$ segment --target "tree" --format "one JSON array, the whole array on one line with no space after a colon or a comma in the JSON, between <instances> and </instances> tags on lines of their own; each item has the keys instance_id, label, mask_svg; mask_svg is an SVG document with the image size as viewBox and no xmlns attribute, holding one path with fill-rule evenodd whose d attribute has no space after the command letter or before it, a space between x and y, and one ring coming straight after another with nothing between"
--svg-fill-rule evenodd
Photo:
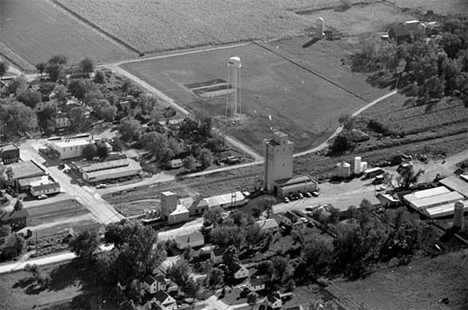
<instances>
[{"instance_id":1,"label":"tree","mask_svg":"<svg viewBox=\"0 0 468 310\"><path fill-rule=\"evenodd\" d=\"M38 126L44 130L49 126L49 121L55 117L56 113L56 111L55 106L49 103L44 107L42 111L36 113L37 115L37 120Z\"/></svg>"},{"instance_id":2,"label":"tree","mask_svg":"<svg viewBox=\"0 0 468 310\"><path fill-rule=\"evenodd\" d=\"M154 157L156 161L161 161L163 157L164 153L164 149L166 148L167 144L167 139L165 135L160 134L156 132L149 132L142 135L141 142L144 148Z\"/></svg>"},{"instance_id":3,"label":"tree","mask_svg":"<svg viewBox=\"0 0 468 310\"><path fill-rule=\"evenodd\" d=\"M125 141L130 141L133 139L138 140L141 134L141 127L140 123L136 120L132 118L128 117L129 118L123 118L120 122L118 129L121 135L121 138Z\"/></svg>"},{"instance_id":4,"label":"tree","mask_svg":"<svg viewBox=\"0 0 468 310\"><path fill-rule=\"evenodd\" d=\"M88 57L85 57L79 64L79 65L81 72L86 74L88 75L94 71L94 63L92 59Z\"/></svg>"},{"instance_id":5,"label":"tree","mask_svg":"<svg viewBox=\"0 0 468 310\"><path fill-rule=\"evenodd\" d=\"M256 304L258 300L258 294L255 292L250 292L247 296L247 302L252 308L253 310L253 308Z\"/></svg>"},{"instance_id":6,"label":"tree","mask_svg":"<svg viewBox=\"0 0 468 310\"><path fill-rule=\"evenodd\" d=\"M1 189L6 185L7 185L12 182L13 178L13 172L11 167L6 166L2 165L1 167L0 165L0 189Z\"/></svg>"},{"instance_id":7,"label":"tree","mask_svg":"<svg viewBox=\"0 0 468 310\"><path fill-rule=\"evenodd\" d=\"M35 108L38 103L42 101L42 96L40 92L36 91L29 90L25 90L17 95L17 99L18 101L23 103L33 109Z\"/></svg>"},{"instance_id":8,"label":"tree","mask_svg":"<svg viewBox=\"0 0 468 310\"><path fill-rule=\"evenodd\" d=\"M344 132L343 132L337 136L334 140L331 146L331 149L332 153L340 154L345 152L353 148L353 144L349 136L349 135Z\"/></svg>"},{"instance_id":9,"label":"tree","mask_svg":"<svg viewBox=\"0 0 468 310\"><path fill-rule=\"evenodd\" d=\"M117 114L117 109L115 106L111 106L110 104L101 108L99 111L100 116L105 120L105 121L110 122L114 121Z\"/></svg>"},{"instance_id":10,"label":"tree","mask_svg":"<svg viewBox=\"0 0 468 310\"><path fill-rule=\"evenodd\" d=\"M55 99L60 103L64 102L66 98L67 94L67 88L63 85L58 85L54 88L53 92L55 96Z\"/></svg>"},{"instance_id":11,"label":"tree","mask_svg":"<svg viewBox=\"0 0 468 310\"><path fill-rule=\"evenodd\" d=\"M12 231L10 226L6 224L0 226L0 237L5 237L11 234Z\"/></svg>"},{"instance_id":12,"label":"tree","mask_svg":"<svg viewBox=\"0 0 468 310\"><path fill-rule=\"evenodd\" d=\"M209 275L209 285L215 287L222 284L224 281L224 276L225 276L224 272L221 268L213 267L210 274Z\"/></svg>"},{"instance_id":13,"label":"tree","mask_svg":"<svg viewBox=\"0 0 468 310\"><path fill-rule=\"evenodd\" d=\"M221 220L221 215L224 210L221 207L217 206L216 207L210 208L203 213L204 222L206 226L209 226L213 224L219 224Z\"/></svg>"},{"instance_id":14,"label":"tree","mask_svg":"<svg viewBox=\"0 0 468 310\"><path fill-rule=\"evenodd\" d=\"M13 79L8 85L8 92L15 95L19 92L23 91L27 89L27 81L25 76L21 75Z\"/></svg>"},{"instance_id":15,"label":"tree","mask_svg":"<svg viewBox=\"0 0 468 310\"><path fill-rule=\"evenodd\" d=\"M97 148L95 144L92 143L87 145L83 148L82 155L82 156L88 160L91 160L96 156L97 152Z\"/></svg>"},{"instance_id":16,"label":"tree","mask_svg":"<svg viewBox=\"0 0 468 310\"><path fill-rule=\"evenodd\" d=\"M67 57L61 54L59 54L51 57L48 62L50 64L55 64L66 65L67 63Z\"/></svg>"},{"instance_id":17,"label":"tree","mask_svg":"<svg viewBox=\"0 0 468 310\"><path fill-rule=\"evenodd\" d=\"M63 65L62 65L58 63L48 63L45 69L45 71L49 76L50 80L55 82L56 81L60 78L63 73Z\"/></svg>"},{"instance_id":18,"label":"tree","mask_svg":"<svg viewBox=\"0 0 468 310\"><path fill-rule=\"evenodd\" d=\"M274 281L278 282L279 283L284 283L292 277L294 272L294 268L291 266L289 258L278 256L272 258L273 270L272 280L275 279Z\"/></svg>"},{"instance_id":19,"label":"tree","mask_svg":"<svg viewBox=\"0 0 468 310\"><path fill-rule=\"evenodd\" d=\"M19 199L18 199L15 204L14 206L14 210L17 211L19 211L23 209L23 204L21 200Z\"/></svg>"},{"instance_id":20,"label":"tree","mask_svg":"<svg viewBox=\"0 0 468 310\"><path fill-rule=\"evenodd\" d=\"M91 92L90 85L90 83L85 80L81 79L72 79L68 85L68 90L72 96L76 97L76 98L81 100L85 100L85 96L87 92ZM89 100L91 99L90 97Z\"/></svg>"},{"instance_id":21,"label":"tree","mask_svg":"<svg viewBox=\"0 0 468 310\"><path fill-rule=\"evenodd\" d=\"M0 81L4 75L5 75L9 68L9 66L7 62L5 61L0 61Z\"/></svg>"},{"instance_id":22,"label":"tree","mask_svg":"<svg viewBox=\"0 0 468 310\"><path fill-rule=\"evenodd\" d=\"M170 279L175 282L178 286L182 288L185 286L189 279L189 269L187 261L183 260L180 260L176 263L171 265L167 270L167 274Z\"/></svg>"},{"instance_id":23,"label":"tree","mask_svg":"<svg viewBox=\"0 0 468 310\"><path fill-rule=\"evenodd\" d=\"M188 262L190 262L193 258L195 254L195 252L192 248L191 246L187 246L184 250L182 254L183 258Z\"/></svg>"},{"instance_id":24,"label":"tree","mask_svg":"<svg viewBox=\"0 0 468 310\"><path fill-rule=\"evenodd\" d=\"M97 145L96 156L97 156L101 159L105 159L109 154L109 150L106 144L104 143L97 143Z\"/></svg>"},{"instance_id":25,"label":"tree","mask_svg":"<svg viewBox=\"0 0 468 310\"><path fill-rule=\"evenodd\" d=\"M261 198L256 201L256 205L260 208L261 212L267 211L267 217L269 218L271 213L273 210L273 206L276 202L276 200L271 196L266 196Z\"/></svg>"},{"instance_id":26,"label":"tree","mask_svg":"<svg viewBox=\"0 0 468 310\"><path fill-rule=\"evenodd\" d=\"M93 81L96 83L100 84L104 84L105 82L105 77L103 72L99 70L96 73Z\"/></svg>"},{"instance_id":27,"label":"tree","mask_svg":"<svg viewBox=\"0 0 468 310\"><path fill-rule=\"evenodd\" d=\"M70 238L69 245L70 250L74 253L81 259L85 262L89 262L93 261L93 256L96 251L99 247L99 236L97 230L92 230L86 229L71 239Z\"/></svg>"},{"instance_id":28,"label":"tree","mask_svg":"<svg viewBox=\"0 0 468 310\"><path fill-rule=\"evenodd\" d=\"M253 207L251 212L253 217L255 218L259 218L262 212L260 208L256 206Z\"/></svg>"},{"instance_id":29,"label":"tree","mask_svg":"<svg viewBox=\"0 0 468 310\"><path fill-rule=\"evenodd\" d=\"M398 174L397 178L396 178L399 185L401 189L409 189L412 185L417 183L419 178L423 175L425 171L423 169L419 169L417 172L414 167L415 166L410 165L409 166L403 167L402 168L397 170Z\"/></svg>"},{"instance_id":30,"label":"tree","mask_svg":"<svg viewBox=\"0 0 468 310\"><path fill-rule=\"evenodd\" d=\"M69 117L71 121L70 124L70 128L71 130L79 132L85 129L88 125L88 119L83 110L81 107L75 107L74 109L73 107L69 113Z\"/></svg>"},{"instance_id":31,"label":"tree","mask_svg":"<svg viewBox=\"0 0 468 310\"><path fill-rule=\"evenodd\" d=\"M192 172L196 170L197 168L197 162L195 158L191 155L189 155L189 156L185 158L184 163L184 168L190 172Z\"/></svg>"},{"instance_id":32,"label":"tree","mask_svg":"<svg viewBox=\"0 0 468 310\"><path fill-rule=\"evenodd\" d=\"M5 133L15 135L19 132L26 132L35 129L37 126L37 120L35 112L31 108L26 106L22 103L14 101L6 105L0 105L0 123L5 124Z\"/></svg>"},{"instance_id":33,"label":"tree","mask_svg":"<svg viewBox=\"0 0 468 310\"><path fill-rule=\"evenodd\" d=\"M210 150L205 148L201 150L199 157L202 168L202 169L206 169L207 168L211 165L213 160L213 156Z\"/></svg>"},{"instance_id":34,"label":"tree","mask_svg":"<svg viewBox=\"0 0 468 310\"><path fill-rule=\"evenodd\" d=\"M40 75L42 76L42 75L45 71L47 64L45 62L41 62L37 64L36 63L36 68Z\"/></svg>"}]
</instances>

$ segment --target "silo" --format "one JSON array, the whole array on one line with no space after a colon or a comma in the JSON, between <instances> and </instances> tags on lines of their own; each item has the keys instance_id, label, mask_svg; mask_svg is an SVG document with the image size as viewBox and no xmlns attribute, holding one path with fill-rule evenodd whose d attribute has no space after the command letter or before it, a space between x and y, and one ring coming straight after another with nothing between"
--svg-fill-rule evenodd
<instances>
[{"instance_id":1,"label":"silo","mask_svg":"<svg viewBox=\"0 0 468 310\"><path fill-rule=\"evenodd\" d=\"M354 174L358 175L359 174L361 173L361 158L360 156L356 156L354 160Z\"/></svg>"},{"instance_id":2,"label":"silo","mask_svg":"<svg viewBox=\"0 0 468 310\"><path fill-rule=\"evenodd\" d=\"M337 164L338 171L337 176L341 178L349 178L350 176L350 164L343 161Z\"/></svg>"},{"instance_id":3,"label":"silo","mask_svg":"<svg viewBox=\"0 0 468 310\"><path fill-rule=\"evenodd\" d=\"M464 204L462 201L461 201L457 201L456 203L455 201L454 212L454 221L453 226L459 228L461 228L463 225Z\"/></svg>"},{"instance_id":4,"label":"silo","mask_svg":"<svg viewBox=\"0 0 468 310\"><path fill-rule=\"evenodd\" d=\"M361 161L361 172L365 172L368 168L368 166L367 162L363 161L362 163Z\"/></svg>"}]
</instances>

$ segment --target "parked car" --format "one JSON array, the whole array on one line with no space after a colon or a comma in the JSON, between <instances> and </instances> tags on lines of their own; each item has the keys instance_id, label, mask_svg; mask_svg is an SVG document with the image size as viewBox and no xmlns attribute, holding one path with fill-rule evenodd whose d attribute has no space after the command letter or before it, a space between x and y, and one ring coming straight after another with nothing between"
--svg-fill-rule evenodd
<instances>
[{"instance_id":1,"label":"parked car","mask_svg":"<svg viewBox=\"0 0 468 310\"><path fill-rule=\"evenodd\" d=\"M95 187L98 189L102 189L107 187L107 184L103 183L99 184Z\"/></svg>"},{"instance_id":2,"label":"parked car","mask_svg":"<svg viewBox=\"0 0 468 310\"><path fill-rule=\"evenodd\" d=\"M306 192L305 196L306 194L306 197L312 197L312 194L310 192Z\"/></svg>"},{"instance_id":3,"label":"parked car","mask_svg":"<svg viewBox=\"0 0 468 310\"><path fill-rule=\"evenodd\" d=\"M42 199L46 199L48 196L44 194L40 195L37 197L37 199L42 200Z\"/></svg>"},{"instance_id":4,"label":"parked car","mask_svg":"<svg viewBox=\"0 0 468 310\"><path fill-rule=\"evenodd\" d=\"M312 194L312 196L317 197L319 196L319 192L317 191L313 191Z\"/></svg>"},{"instance_id":5,"label":"parked car","mask_svg":"<svg viewBox=\"0 0 468 310\"><path fill-rule=\"evenodd\" d=\"M284 197L284 203L289 203L290 201L288 197Z\"/></svg>"},{"instance_id":6,"label":"parked car","mask_svg":"<svg viewBox=\"0 0 468 310\"><path fill-rule=\"evenodd\" d=\"M299 199L303 199L304 197L302 193L299 193L298 196Z\"/></svg>"}]
</instances>

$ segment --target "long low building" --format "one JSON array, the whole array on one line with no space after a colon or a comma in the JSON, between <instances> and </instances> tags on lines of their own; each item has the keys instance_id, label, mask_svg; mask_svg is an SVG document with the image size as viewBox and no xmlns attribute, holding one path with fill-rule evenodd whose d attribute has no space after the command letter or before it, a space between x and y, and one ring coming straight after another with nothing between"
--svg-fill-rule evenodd
<instances>
[{"instance_id":1,"label":"long low building","mask_svg":"<svg viewBox=\"0 0 468 310\"><path fill-rule=\"evenodd\" d=\"M294 194L310 192L317 190L317 183L308 176L299 176L291 178L288 179L278 180L274 182L274 188L277 195L281 198Z\"/></svg>"},{"instance_id":2,"label":"long low building","mask_svg":"<svg viewBox=\"0 0 468 310\"><path fill-rule=\"evenodd\" d=\"M451 216L454 214L454 203L449 203L441 205L435 207L431 207L424 210L423 212L428 216L432 218L439 218ZM464 203L464 213L468 211L468 200L461 201Z\"/></svg>"},{"instance_id":3,"label":"long low building","mask_svg":"<svg viewBox=\"0 0 468 310\"><path fill-rule=\"evenodd\" d=\"M139 163L133 160L129 159L120 159L116 160L103 162L91 163L85 161L73 162L73 164L80 174L83 179L84 180L91 183L95 183L113 179L128 177L134 176L139 174L142 169Z\"/></svg>"},{"instance_id":4,"label":"long low building","mask_svg":"<svg viewBox=\"0 0 468 310\"><path fill-rule=\"evenodd\" d=\"M439 183L452 190L456 191L462 195L468 198L468 182L456 176L450 176L448 177L443 179L439 181Z\"/></svg>"},{"instance_id":5,"label":"long low building","mask_svg":"<svg viewBox=\"0 0 468 310\"><path fill-rule=\"evenodd\" d=\"M16 182L17 181L24 179L44 176L46 174L45 170L32 160L28 161L20 162L9 165L11 168L13 172L13 178Z\"/></svg>"},{"instance_id":6,"label":"long low building","mask_svg":"<svg viewBox=\"0 0 468 310\"><path fill-rule=\"evenodd\" d=\"M457 192L452 192L444 186L434 188L416 192L403 196L403 198L409 205L411 207L418 211L421 211L425 209L440 206L447 204L453 203L459 200L463 200L463 196Z\"/></svg>"}]
</instances>

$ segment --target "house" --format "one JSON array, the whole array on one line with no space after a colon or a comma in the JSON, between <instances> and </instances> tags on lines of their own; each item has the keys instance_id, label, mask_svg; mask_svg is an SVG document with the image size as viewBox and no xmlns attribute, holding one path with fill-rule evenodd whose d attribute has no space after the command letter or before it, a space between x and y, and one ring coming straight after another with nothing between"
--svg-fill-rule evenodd
<instances>
[{"instance_id":1,"label":"house","mask_svg":"<svg viewBox=\"0 0 468 310\"><path fill-rule=\"evenodd\" d=\"M277 309L281 308L283 304L282 301L280 294L276 292L277 293L273 293L267 296L266 301L267 301L267 305L273 309Z\"/></svg>"},{"instance_id":2,"label":"house","mask_svg":"<svg viewBox=\"0 0 468 310\"><path fill-rule=\"evenodd\" d=\"M204 245L205 243L204 237L202 233L198 231L189 234L178 236L174 239L178 249L182 250L189 246L193 248L200 247Z\"/></svg>"},{"instance_id":3,"label":"house","mask_svg":"<svg viewBox=\"0 0 468 310\"><path fill-rule=\"evenodd\" d=\"M265 289L265 282L262 278L256 277L257 278L252 278L248 281L247 286L251 291L256 291L254 292L260 291Z\"/></svg>"},{"instance_id":4,"label":"house","mask_svg":"<svg viewBox=\"0 0 468 310\"><path fill-rule=\"evenodd\" d=\"M20 150L15 144L11 143L0 146L0 158L2 163L3 161L3 164L9 164L18 162L20 158Z\"/></svg>"},{"instance_id":5,"label":"house","mask_svg":"<svg viewBox=\"0 0 468 310\"><path fill-rule=\"evenodd\" d=\"M175 299L167 293L163 291L158 291L152 300L155 303L163 310L174 310L177 308L177 304Z\"/></svg>"},{"instance_id":6,"label":"house","mask_svg":"<svg viewBox=\"0 0 468 310\"><path fill-rule=\"evenodd\" d=\"M56 182L52 182L48 183L42 183L38 184L32 183L30 185L30 191L32 195L32 196L36 197L44 194L47 195L53 194L62 192L61 191L60 183Z\"/></svg>"},{"instance_id":7,"label":"house","mask_svg":"<svg viewBox=\"0 0 468 310\"><path fill-rule=\"evenodd\" d=\"M0 213L0 226L3 225L9 225L13 231L19 230L27 226L27 219L29 215L28 211L25 209L21 209L23 210Z\"/></svg>"},{"instance_id":8,"label":"house","mask_svg":"<svg viewBox=\"0 0 468 310\"><path fill-rule=\"evenodd\" d=\"M300 220L298 216L297 216L293 213L291 211L287 211L282 217L282 221L284 225L298 229L302 228L304 223Z\"/></svg>"},{"instance_id":9,"label":"house","mask_svg":"<svg viewBox=\"0 0 468 310\"><path fill-rule=\"evenodd\" d=\"M235 264L233 272L233 275L235 279L240 279L247 278L249 275L249 271L246 267L241 264Z\"/></svg>"},{"instance_id":10,"label":"house","mask_svg":"<svg viewBox=\"0 0 468 310\"><path fill-rule=\"evenodd\" d=\"M226 250L226 248L217 246L218 247L215 247L210 256L211 260L214 264L218 264L223 262L223 256Z\"/></svg>"},{"instance_id":11,"label":"house","mask_svg":"<svg viewBox=\"0 0 468 310\"><path fill-rule=\"evenodd\" d=\"M154 294L160 291L165 291L167 287L166 280L161 274L155 275L157 276L147 275L143 280L143 286L146 291L151 294Z\"/></svg>"},{"instance_id":12,"label":"house","mask_svg":"<svg viewBox=\"0 0 468 310\"><path fill-rule=\"evenodd\" d=\"M56 130L59 130L64 129L69 127L71 123L67 113L59 112L56 114L55 121L55 126Z\"/></svg>"},{"instance_id":13,"label":"house","mask_svg":"<svg viewBox=\"0 0 468 310\"><path fill-rule=\"evenodd\" d=\"M180 159L173 159L175 160L171 160L169 164L170 168L173 169L179 168L183 166L183 161Z\"/></svg>"},{"instance_id":14,"label":"house","mask_svg":"<svg viewBox=\"0 0 468 310\"><path fill-rule=\"evenodd\" d=\"M412 36L419 34L425 34L425 28L423 24L416 20L413 21L407 21L403 23L399 23L391 26L388 32L388 38L395 40L399 44L405 42L411 41Z\"/></svg>"},{"instance_id":15,"label":"house","mask_svg":"<svg viewBox=\"0 0 468 310\"><path fill-rule=\"evenodd\" d=\"M260 220L256 222L259 226L261 231L265 233L269 233L276 234L274 233L278 232L279 228L278 222L274 219L272 218L268 218L270 219Z\"/></svg>"}]
</instances>

